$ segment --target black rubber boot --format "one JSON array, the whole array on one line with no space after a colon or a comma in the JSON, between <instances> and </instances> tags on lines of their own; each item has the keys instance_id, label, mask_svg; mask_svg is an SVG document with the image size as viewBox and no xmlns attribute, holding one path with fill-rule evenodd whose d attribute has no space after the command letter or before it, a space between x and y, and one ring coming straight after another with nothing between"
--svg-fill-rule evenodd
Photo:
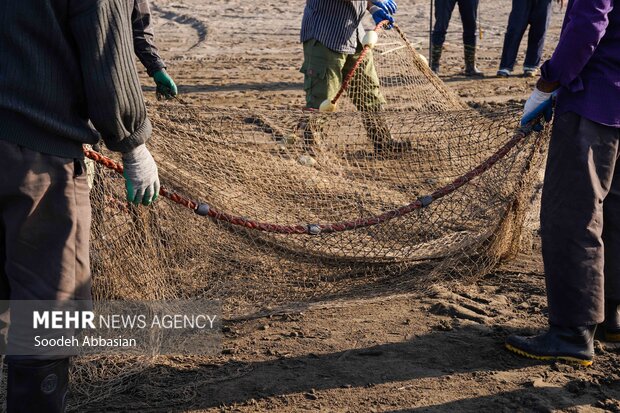
<instances>
[{"instance_id":1,"label":"black rubber boot","mask_svg":"<svg viewBox=\"0 0 620 413\"><path fill-rule=\"evenodd\" d=\"M508 337L505 344L507 349L520 355L534 359L541 360L561 360L581 364L579 365L588 366L592 364L594 353L594 334L597 326L573 327L561 327L552 325L546 333L530 337L513 335Z\"/></svg>"},{"instance_id":2,"label":"black rubber boot","mask_svg":"<svg viewBox=\"0 0 620 413\"><path fill-rule=\"evenodd\" d=\"M391 153L402 153L411 150L411 143L404 141L397 141L393 139L389 128L382 117L378 113L368 112L363 115L364 125L366 129L368 138L370 139L373 144L375 154L379 155L383 155Z\"/></svg>"},{"instance_id":3,"label":"black rubber boot","mask_svg":"<svg viewBox=\"0 0 620 413\"><path fill-rule=\"evenodd\" d=\"M603 325L604 329L604 337L605 341L612 342L620 342L620 301L616 300L606 299L605 306L605 321Z\"/></svg>"},{"instance_id":4,"label":"black rubber boot","mask_svg":"<svg viewBox=\"0 0 620 413\"><path fill-rule=\"evenodd\" d=\"M52 360L16 360L8 359L7 404L7 413L30 413L34 412L57 413L65 412L66 406L66 397L68 390L69 359Z\"/></svg>"},{"instance_id":5,"label":"black rubber boot","mask_svg":"<svg viewBox=\"0 0 620 413\"><path fill-rule=\"evenodd\" d=\"M436 74L439 74L440 62L441 57L443 48L443 46L436 45L432 45L431 50L431 60L430 67L432 71Z\"/></svg>"},{"instance_id":6,"label":"black rubber boot","mask_svg":"<svg viewBox=\"0 0 620 413\"><path fill-rule=\"evenodd\" d=\"M464 45L464 52L465 68L464 75L471 77L483 77L484 73L477 69L476 64L476 45Z\"/></svg>"}]
</instances>

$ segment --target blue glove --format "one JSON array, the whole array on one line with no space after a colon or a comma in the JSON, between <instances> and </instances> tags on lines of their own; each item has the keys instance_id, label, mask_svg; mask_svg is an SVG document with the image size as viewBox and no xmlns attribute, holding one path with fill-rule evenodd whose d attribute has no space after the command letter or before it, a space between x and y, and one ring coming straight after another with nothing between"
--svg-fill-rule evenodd
<instances>
[{"instance_id":1,"label":"blue glove","mask_svg":"<svg viewBox=\"0 0 620 413\"><path fill-rule=\"evenodd\" d=\"M371 3L376 6L380 8L390 15L394 15L396 13L397 9L397 3L393 0L372 0Z\"/></svg>"},{"instance_id":2,"label":"blue glove","mask_svg":"<svg viewBox=\"0 0 620 413\"><path fill-rule=\"evenodd\" d=\"M391 29L394 22L394 18L387 13L381 8L375 5L373 5L369 10L375 22L375 24L378 24L385 20L389 21L389 23L385 28L389 30L390 29Z\"/></svg>"},{"instance_id":3,"label":"blue glove","mask_svg":"<svg viewBox=\"0 0 620 413\"><path fill-rule=\"evenodd\" d=\"M520 126L524 126L542 115L545 121L547 122L551 121L553 114L553 100L558 91L549 93L543 92L536 87L524 107L524 111ZM541 131L543 128L542 122L539 122L532 127L536 131Z\"/></svg>"}]
</instances>

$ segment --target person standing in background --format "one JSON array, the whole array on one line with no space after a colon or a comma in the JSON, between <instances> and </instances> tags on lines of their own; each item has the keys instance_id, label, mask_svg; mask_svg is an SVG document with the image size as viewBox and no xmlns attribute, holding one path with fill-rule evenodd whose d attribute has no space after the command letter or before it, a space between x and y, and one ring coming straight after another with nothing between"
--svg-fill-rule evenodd
<instances>
[{"instance_id":1,"label":"person standing in background","mask_svg":"<svg viewBox=\"0 0 620 413\"><path fill-rule=\"evenodd\" d=\"M440 61L447 32L453 11L458 2L463 27L463 36L465 69L464 74L471 77L481 77L485 75L476 67L476 46L477 42L476 35L477 23L479 0L435 0L435 11L436 19L432 35L431 58L431 70L437 74L439 73L440 65Z\"/></svg>"},{"instance_id":2,"label":"person standing in background","mask_svg":"<svg viewBox=\"0 0 620 413\"><path fill-rule=\"evenodd\" d=\"M553 0L513 0L503 47L500 66L496 76L503 77L509 77L513 72L520 44L528 25L530 26L528 36L527 49L523 69L523 75L526 77L532 77L536 76L542 57L547 29L549 25ZM563 0L554 0L562 7L563 5Z\"/></svg>"},{"instance_id":3,"label":"person standing in background","mask_svg":"<svg viewBox=\"0 0 620 413\"><path fill-rule=\"evenodd\" d=\"M304 75L304 86L306 97L306 109L319 110L322 102L333 98L341 87L344 79L351 71L363 50L362 42L366 32L362 25L362 20L368 11L376 24L385 21L394 23L393 15L398 8L394 0L307 0L302 21L300 40L303 45L304 61L300 70ZM389 128L381 114L385 101L381 93L379 79L374 63L373 54L370 50L358 69L358 74L351 84L352 102L363 115L363 121L368 136L374 147L375 153L402 152L409 148L409 143L393 139ZM314 129L304 118L304 142L310 150L321 130L317 125Z\"/></svg>"}]
</instances>

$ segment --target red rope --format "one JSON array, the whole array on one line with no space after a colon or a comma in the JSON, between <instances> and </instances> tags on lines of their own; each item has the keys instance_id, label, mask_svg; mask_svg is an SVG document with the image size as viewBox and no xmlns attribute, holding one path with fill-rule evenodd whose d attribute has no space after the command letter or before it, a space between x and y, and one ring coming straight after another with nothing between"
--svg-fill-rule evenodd
<instances>
[{"instance_id":1,"label":"red rope","mask_svg":"<svg viewBox=\"0 0 620 413\"><path fill-rule=\"evenodd\" d=\"M399 208L385 212L377 216L348 221L327 224L291 225L284 225L261 222L223 212L206 204L201 204L161 187L160 195L180 205L188 208L203 216L207 216L216 221L220 221L253 230L290 235L297 234L317 235L321 233L335 233L373 226L404 216L429 205L434 201L452 193L487 171L519 144L532 130L531 125L519 129L511 139L486 160L472 170L429 195ZM84 149L86 157L105 167L122 174L123 170L122 165L107 157L95 151Z\"/></svg>"},{"instance_id":2,"label":"red rope","mask_svg":"<svg viewBox=\"0 0 620 413\"><path fill-rule=\"evenodd\" d=\"M83 150L86 157L101 165L118 173L123 175L123 165L98 152L88 149L85 146ZM178 204L186 207L195 211L199 205L195 202L176 193L170 191L161 186L159 194L164 197Z\"/></svg>"}]
</instances>

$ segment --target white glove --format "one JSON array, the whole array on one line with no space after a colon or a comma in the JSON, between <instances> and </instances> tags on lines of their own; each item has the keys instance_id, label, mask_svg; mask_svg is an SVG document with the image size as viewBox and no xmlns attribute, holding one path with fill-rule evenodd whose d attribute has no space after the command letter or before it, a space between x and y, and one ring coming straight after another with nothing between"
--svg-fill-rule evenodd
<instances>
[{"instance_id":1,"label":"white glove","mask_svg":"<svg viewBox=\"0 0 620 413\"><path fill-rule=\"evenodd\" d=\"M538 88L535 88L525 105L521 123L522 127L542 114L547 122L551 121L553 106L553 98L557 93L556 91L548 93L540 91Z\"/></svg>"},{"instance_id":2,"label":"white glove","mask_svg":"<svg viewBox=\"0 0 620 413\"><path fill-rule=\"evenodd\" d=\"M149 205L157 199L160 189L160 185L157 166L152 156L144 144L143 144L122 155L124 170L124 174L127 193L127 200L137 205L141 203L146 206Z\"/></svg>"}]
</instances>

